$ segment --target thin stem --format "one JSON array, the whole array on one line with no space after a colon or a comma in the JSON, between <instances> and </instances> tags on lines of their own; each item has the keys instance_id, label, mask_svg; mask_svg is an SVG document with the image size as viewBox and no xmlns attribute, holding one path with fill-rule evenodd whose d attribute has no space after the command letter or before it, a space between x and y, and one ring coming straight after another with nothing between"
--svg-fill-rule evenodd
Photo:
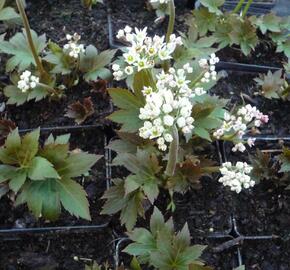
<instances>
[{"instance_id":1,"label":"thin stem","mask_svg":"<svg viewBox=\"0 0 290 270\"><path fill-rule=\"evenodd\" d=\"M41 61L36 50L31 33L29 22L25 12L25 10L23 6L22 0L16 0L16 3L20 14L22 18L26 34L29 46L35 61L37 68L41 75L42 74L46 74Z\"/></svg>"},{"instance_id":2,"label":"thin stem","mask_svg":"<svg viewBox=\"0 0 290 270\"><path fill-rule=\"evenodd\" d=\"M168 160L166 168L165 173L167 176L173 176L175 172L177 162L179 145L179 136L178 131L176 126L174 124L173 128L172 137L173 135L173 140L170 145L169 150Z\"/></svg>"},{"instance_id":3,"label":"thin stem","mask_svg":"<svg viewBox=\"0 0 290 270\"><path fill-rule=\"evenodd\" d=\"M253 1L254 0L248 0L248 1L243 11L242 12L242 17L243 19L246 15L248 11L248 10L250 7Z\"/></svg>"},{"instance_id":4,"label":"thin stem","mask_svg":"<svg viewBox=\"0 0 290 270\"><path fill-rule=\"evenodd\" d=\"M57 95L58 93L54 88L48 85L41 83L37 83L37 85L41 87L47 89L50 94Z\"/></svg>"},{"instance_id":5,"label":"thin stem","mask_svg":"<svg viewBox=\"0 0 290 270\"><path fill-rule=\"evenodd\" d=\"M174 0L171 0L169 3L169 20L167 29L166 38L166 43L169 43L171 34L173 34L175 21L175 7ZM165 62L163 67L165 71L168 71L169 69L170 64L170 60L165 61Z\"/></svg>"},{"instance_id":6,"label":"thin stem","mask_svg":"<svg viewBox=\"0 0 290 270\"><path fill-rule=\"evenodd\" d=\"M210 167L203 167L201 170L202 172L207 173L211 173L220 172L220 167L218 166L212 166Z\"/></svg>"},{"instance_id":7,"label":"thin stem","mask_svg":"<svg viewBox=\"0 0 290 270\"><path fill-rule=\"evenodd\" d=\"M240 0L233 11L233 13L238 13L242 7L242 5L243 5L245 0Z\"/></svg>"}]
</instances>

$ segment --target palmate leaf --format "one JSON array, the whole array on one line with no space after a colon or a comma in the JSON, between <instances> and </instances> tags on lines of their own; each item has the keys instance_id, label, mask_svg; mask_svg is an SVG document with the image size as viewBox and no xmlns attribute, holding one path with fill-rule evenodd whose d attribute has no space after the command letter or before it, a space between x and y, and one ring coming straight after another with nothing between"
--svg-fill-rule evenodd
<instances>
[{"instance_id":1,"label":"palmate leaf","mask_svg":"<svg viewBox=\"0 0 290 270\"><path fill-rule=\"evenodd\" d=\"M200 2L203 6L207 7L210 12L213 13L217 14L218 15L222 15L222 11L219 8L224 4L225 0L200 0Z\"/></svg>"},{"instance_id":2,"label":"palmate leaf","mask_svg":"<svg viewBox=\"0 0 290 270\"><path fill-rule=\"evenodd\" d=\"M155 206L150 222L150 231L143 228L136 228L128 234L133 243L128 245L123 251L132 255L137 256L138 261L142 263L148 263L157 269L168 270L188 270L191 264L200 264L198 260L206 246L195 245L190 247L190 236L187 223L180 232L176 234L173 230L172 221L170 220L165 223L160 211Z\"/></svg>"},{"instance_id":3,"label":"palmate leaf","mask_svg":"<svg viewBox=\"0 0 290 270\"><path fill-rule=\"evenodd\" d=\"M114 104L121 109L111 114L108 118L113 121L122 125L121 131L126 132L133 132L131 133L137 132L140 127L142 127L143 123L139 118L139 111L142 106L143 108L143 102L135 95L130 91L126 89L116 88L109 88L108 91Z\"/></svg>"},{"instance_id":4,"label":"palmate leaf","mask_svg":"<svg viewBox=\"0 0 290 270\"><path fill-rule=\"evenodd\" d=\"M40 87L39 86L29 90L25 93L20 90L16 85L9 85L4 88L4 93L7 98L8 96L8 99L7 104L11 104L11 105L15 104L17 106L24 104L24 103L33 99L35 100L35 102L39 101L47 97L48 93L47 89Z\"/></svg>"},{"instance_id":5,"label":"palmate leaf","mask_svg":"<svg viewBox=\"0 0 290 270\"><path fill-rule=\"evenodd\" d=\"M10 132L16 128L16 124L12 121L8 119L0 119L0 146L2 146L4 144L7 137Z\"/></svg>"},{"instance_id":6,"label":"palmate leaf","mask_svg":"<svg viewBox=\"0 0 290 270\"><path fill-rule=\"evenodd\" d=\"M282 77L282 70L279 70L273 73L269 70L267 74L262 74L257 78L254 79L261 88L260 94L269 99L276 98L280 98L282 94L283 90L284 80Z\"/></svg>"},{"instance_id":7,"label":"palmate leaf","mask_svg":"<svg viewBox=\"0 0 290 270\"><path fill-rule=\"evenodd\" d=\"M122 179L114 179L113 181L114 185L107 190L104 194L102 198L107 200L104 205L101 213L109 215L114 214L120 211L121 225L125 224L126 227L130 232L136 223L138 215L142 216L144 215L144 211L142 203L144 199L142 193L136 190L127 195L126 195L125 191L124 182Z\"/></svg>"},{"instance_id":8,"label":"palmate leaf","mask_svg":"<svg viewBox=\"0 0 290 270\"><path fill-rule=\"evenodd\" d=\"M217 42L218 44L219 42L219 49L225 48L226 46L231 45L232 45L233 42L231 37L230 34L232 31L235 24L236 17L234 16L232 16L228 15L230 16L226 21L222 20L217 24L216 29L213 34L213 37L215 37Z\"/></svg>"},{"instance_id":9,"label":"palmate leaf","mask_svg":"<svg viewBox=\"0 0 290 270\"><path fill-rule=\"evenodd\" d=\"M279 52L283 52L289 59L290 57L290 39L288 39L288 40L279 44L278 43L277 50L275 51Z\"/></svg>"},{"instance_id":10,"label":"palmate leaf","mask_svg":"<svg viewBox=\"0 0 290 270\"><path fill-rule=\"evenodd\" d=\"M192 133L198 136L211 142L210 131L214 129L220 126L225 112L224 107L226 104L226 100L220 99L215 96L205 96L205 98L197 102L193 107L192 112L192 116L195 120L195 127Z\"/></svg>"},{"instance_id":11,"label":"palmate leaf","mask_svg":"<svg viewBox=\"0 0 290 270\"><path fill-rule=\"evenodd\" d=\"M48 49L49 49L48 53L43 59L48 62L52 64L53 64L53 69L49 72L57 74L59 73L64 75L69 74L70 74L75 66L75 61L72 61L71 57L65 54L63 50L59 45L55 43L50 41L48 44Z\"/></svg>"},{"instance_id":12,"label":"palmate leaf","mask_svg":"<svg viewBox=\"0 0 290 270\"><path fill-rule=\"evenodd\" d=\"M215 13L211 13L207 8L202 7L193 11L193 16L190 21L186 23L189 24L191 29L188 30L191 31L194 29L197 33L198 32L200 36L204 36L205 35L210 31L211 32L215 32L218 19L218 18Z\"/></svg>"},{"instance_id":13,"label":"palmate leaf","mask_svg":"<svg viewBox=\"0 0 290 270\"><path fill-rule=\"evenodd\" d=\"M98 55L98 51L94 46L90 45L85 48L85 53L81 54L80 59L80 69L84 74L84 79L87 81L95 81L99 78L104 79L108 79L111 75L110 71L106 68L105 67L111 63L111 61L115 54L117 50L108 50L104 51L99 54Z\"/></svg>"},{"instance_id":14,"label":"palmate leaf","mask_svg":"<svg viewBox=\"0 0 290 270\"><path fill-rule=\"evenodd\" d=\"M77 101L73 103L68 106L67 111L65 115L66 116L70 118L73 118L77 124L81 124L82 123L90 116L94 113L94 105L92 101L91 102L91 97L86 97L88 98L84 98L82 103L79 101Z\"/></svg>"},{"instance_id":15,"label":"palmate leaf","mask_svg":"<svg viewBox=\"0 0 290 270\"><path fill-rule=\"evenodd\" d=\"M11 7L4 7L6 0L0 0L0 21L6 21L15 19L19 19L20 17L18 13Z\"/></svg>"},{"instance_id":16,"label":"palmate leaf","mask_svg":"<svg viewBox=\"0 0 290 270\"><path fill-rule=\"evenodd\" d=\"M25 166L29 165L31 161L37 153L38 149L39 129L36 130L27 134L21 139L18 132L18 129L15 129L9 134L5 143L0 149L0 161L5 164L12 165Z\"/></svg>"},{"instance_id":17,"label":"palmate leaf","mask_svg":"<svg viewBox=\"0 0 290 270\"><path fill-rule=\"evenodd\" d=\"M252 50L254 50L259 41L256 33L256 29L251 23L249 19L245 19L243 20L236 20L236 24L233 30L230 34L231 39L233 44L239 45L240 46L242 51L246 56L249 55Z\"/></svg>"},{"instance_id":18,"label":"palmate leaf","mask_svg":"<svg viewBox=\"0 0 290 270\"><path fill-rule=\"evenodd\" d=\"M268 31L276 32L280 32L282 29L282 18L278 16L277 16L273 13L270 13L257 17L256 16L250 17L250 19L254 24L258 26L262 33L264 34Z\"/></svg>"},{"instance_id":19,"label":"palmate leaf","mask_svg":"<svg viewBox=\"0 0 290 270\"><path fill-rule=\"evenodd\" d=\"M74 181L70 179L63 179L59 180L55 179L49 179L42 181L36 181L30 182L23 187L22 193L18 196L16 204L17 205L24 203L27 203L28 207L33 213L36 217L43 217L50 220L55 220L59 217L61 210L61 205L72 215L85 219L90 220L89 208L89 204L84 190L81 185Z\"/></svg>"},{"instance_id":20,"label":"palmate leaf","mask_svg":"<svg viewBox=\"0 0 290 270\"><path fill-rule=\"evenodd\" d=\"M0 53L5 53L9 55L14 55L7 61L6 68L7 72L13 71L17 67L19 71L23 71L31 65L36 65L27 40L26 35L24 29L23 32L15 34L9 41L0 40ZM31 31L33 40L36 50L39 54L43 51L46 46L46 35L38 36L33 30Z\"/></svg>"}]
</instances>

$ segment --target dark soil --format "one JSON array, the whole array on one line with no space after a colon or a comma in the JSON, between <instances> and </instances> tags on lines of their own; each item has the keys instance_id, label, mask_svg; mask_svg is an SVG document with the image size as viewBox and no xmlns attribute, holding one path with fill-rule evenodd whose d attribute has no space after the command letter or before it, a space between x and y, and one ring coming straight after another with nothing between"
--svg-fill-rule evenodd
<instances>
[{"instance_id":1,"label":"dark soil","mask_svg":"<svg viewBox=\"0 0 290 270\"><path fill-rule=\"evenodd\" d=\"M157 34L158 35L163 35L166 33L167 25L167 19L160 23L157 24L153 22L157 19L154 9L150 12L146 6L145 1L135 0L128 1L124 0L115 1L113 0L108 0L108 6L110 10L112 17L112 27L113 37L114 39L119 29L123 29L126 25L143 29L144 27L148 27L148 33L151 35ZM190 9L186 5L187 0L180 0L176 2L176 24L175 31L185 31L185 27L184 23L186 18L186 15L190 13Z\"/></svg>"}]
</instances>

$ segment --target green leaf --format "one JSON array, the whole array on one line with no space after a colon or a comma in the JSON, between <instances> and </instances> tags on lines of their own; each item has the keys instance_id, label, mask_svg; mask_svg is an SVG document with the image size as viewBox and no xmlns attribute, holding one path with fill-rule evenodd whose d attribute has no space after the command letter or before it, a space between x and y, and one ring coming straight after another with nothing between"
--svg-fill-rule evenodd
<instances>
[{"instance_id":1,"label":"green leaf","mask_svg":"<svg viewBox=\"0 0 290 270\"><path fill-rule=\"evenodd\" d=\"M211 13L214 13L218 15L222 15L222 11L219 8L224 4L225 0L200 0L200 3L204 6L208 8Z\"/></svg>"},{"instance_id":2,"label":"green leaf","mask_svg":"<svg viewBox=\"0 0 290 270\"><path fill-rule=\"evenodd\" d=\"M202 36L206 35L209 31L214 32L216 29L217 22L218 18L215 14L210 12L207 8L202 7L193 11L193 16L192 21L187 22L190 24L191 29L188 30L190 31L194 31L199 32L200 36ZM195 27L194 28L191 26L195 25Z\"/></svg>"},{"instance_id":3,"label":"green leaf","mask_svg":"<svg viewBox=\"0 0 290 270\"><path fill-rule=\"evenodd\" d=\"M98 155L90 154L84 152L80 152L78 153L72 152L67 158L58 164L54 164L57 171L62 178L66 178L77 177L82 175L88 172L90 169L102 156Z\"/></svg>"},{"instance_id":4,"label":"green leaf","mask_svg":"<svg viewBox=\"0 0 290 270\"><path fill-rule=\"evenodd\" d=\"M32 65L36 66L36 64L30 49L26 36L24 29L22 33L18 33L13 36L9 41L0 41L0 52L8 54L13 56L7 61L6 68L7 72L13 71L17 66L19 71L23 71L28 68ZM31 32L33 40L37 53L39 54L43 51L46 46L46 39L45 35L39 36L32 30Z\"/></svg>"},{"instance_id":5,"label":"green leaf","mask_svg":"<svg viewBox=\"0 0 290 270\"><path fill-rule=\"evenodd\" d=\"M139 72L137 72L134 76L133 84L134 94L140 102L140 103L142 106L142 108L145 104L145 98L142 92L142 91L144 88L145 87L150 87L154 89L156 85L156 84L153 77L152 70L148 69L144 69Z\"/></svg>"},{"instance_id":6,"label":"green leaf","mask_svg":"<svg viewBox=\"0 0 290 270\"><path fill-rule=\"evenodd\" d=\"M61 207L60 203L59 192L57 188L56 180L46 180L44 181L39 181L31 182L27 185L24 186L22 193L18 196L16 205L18 205L26 202L30 211L32 211L35 217L38 218L42 216L47 219L52 221L56 220L59 216L61 211Z\"/></svg>"},{"instance_id":7,"label":"green leaf","mask_svg":"<svg viewBox=\"0 0 290 270\"><path fill-rule=\"evenodd\" d=\"M247 18L243 21L239 20L236 21L237 23L230 34L231 40L232 38L232 43L233 43L240 46L242 51L246 56L250 54L251 50L254 50L259 41L256 33L256 29Z\"/></svg>"},{"instance_id":8,"label":"green leaf","mask_svg":"<svg viewBox=\"0 0 290 270\"><path fill-rule=\"evenodd\" d=\"M24 170L17 170L19 171L15 171L14 175L11 175L11 180L10 178L9 185L10 189L12 189L16 194L19 190L24 184L27 178L27 172Z\"/></svg>"},{"instance_id":9,"label":"green leaf","mask_svg":"<svg viewBox=\"0 0 290 270\"><path fill-rule=\"evenodd\" d=\"M290 57L290 41L288 38L288 40L280 44L278 44L277 49L276 51L279 52L283 52L289 59Z\"/></svg>"},{"instance_id":10,"label":"green leaf","mask_svg":"<svg viewBox=\"0 0 290 270\"><path fill-rule=\"evenodd\" d=\"M114 104L122 109L111 114L108 118L115 122L122 124L122 128L121 131L128 132L136 132L141 126L142 128L143 122L138 118L140 108L143 107L143 103L133 93L128 90L119 88L112 88L107 90L112 98Z\"/></svg>"},{"instance_id":11,"label":"green leaf","mask_svg":"<svg viewBox=\"0 0 290 270\"><path fill-rule=\"evenodd\" d=\"M28 175L31 180L44 180L48 178L53 178L51 179L57 178L59 179L60 177L57 172L53 167L53 164L52 164L47 160L45 158L39 157L34 157L31 162L30 167L29 165Z\"/></svg>"},{"instance_id":12,"label":"green leaf","mask_svg":"<svg viewBox=\"0 0 290 270\"><path fill-rule=\"evenodd\" d=\"M36 154L38 150L39 129L38 129L25 135L22 139L20 144L20 138L18 133L18 129L14 129L8 136L4 146L0 147L0 160L5 164L27 166Z\"/></svg>"},{"instance_id":13,"label":"green leaf","mask_svg":"<svg viewBox=\"0 0 290 270\"><path fill-rule=\"evenodd\" d=\"M10 179L15 173L15 170L18 168L12 167L14 166L4 165L0 164L0 183L2 183Z\"/></svg>"},{"instance_id":14,"label":"green leaf","mask_svg":"<svg viewBox=\"0 0 290 270\"><path fill-rule=\"evenodd\" d=\"M83 218L87 220L91 220L90 214L89 211L89 205L88 201L86 197L86 193L81 185L74 181L70 179L62 179L60 180L56 180L57 186L57 187L59 191L60 200L64 208L71 214L77 217L79 217Z\"/></svg>"},{"instance_id":15,"label":"green leaf","mask_svg":"<svg viewBox=\"0 0 290 270\"><path fill-rule=\"evenodd\" d=\"M99 54L97 50L94 46L90 45L86 47L85 52L84 54L81 54L80 61L80 69L84 74L85 72L84 77L86 81L90 81L91 80L95 81L99 77L103 79L108 79L107 77L109 73L107 69L103 69L105 68L105 66L109 65L117 50L108 50L104 51Z\"/></svg>"},{"instance_id":16,"label":"green leaf","mask_svg":"<svg viewBox=\"0 0 290 270\"><path fill-rule=\"evenodd\" d=\"M257 17L259 18L253 17L251 19L255 25L256 24L259 27L262 33L264 34L268 31L276 32L280 32L281 30L281 26L282 18L278 16L277 16L273 13L269 13L264 15Z\"/></svg>"},{"instance_id":17,"label":"green leaf","mask_svg":"<svg viewBox=\"0 0 290 270\"><path fill-rule=\"evenodd\" d=\"M200 137L209 141L211 141L210 135L208 131L205 129L201 127L198 126L198 125L194 128L193 133L196 135Z\"/></svg>"},{"instance_id":18,"label":"green leaf","mask_svg":"<svg viewBox=\"0 0 290 270\"><path fill-rule=\"evenodd\" d=\"M25 93L23 92L17 87L13 85L9 85L4 88L4 93L6 97L8 97L7 105L8 104L15 104L18 106L24 104L27 100L28 94L26 91Z\"/></svg>"},{"instance_id":19,"label":"green leaf","mask_svg":"<svg viewBox=\"0 0 290 270\"><path fill-rule=\"evenodd\" d=\"M154 207L154 210L152 216L151 214L150 223L150 230L155 237L159 231L163 228L164 224L165 223L164 218L160 210L156 207Z\"/></svg>"},{"instance_id":20,"label":"green leaf","mask_svg":"<svg viewBox=\"0 0 290 270\"><path fill-rule=\"evenodd\" d=\"M0 21L5 21L9 20L16 19L20 18L19 13L18 15L12 7L6 7L0 10Z\"/></svg>"}]
</instances>

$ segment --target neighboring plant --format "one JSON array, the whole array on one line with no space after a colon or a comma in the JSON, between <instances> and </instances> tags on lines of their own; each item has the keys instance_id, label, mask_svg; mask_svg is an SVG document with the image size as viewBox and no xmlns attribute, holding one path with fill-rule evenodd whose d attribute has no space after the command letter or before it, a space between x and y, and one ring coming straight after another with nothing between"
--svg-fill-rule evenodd
<instances>
[{"instance_id":1,"label":"neighboring plant","mask_svg":"<svg viewBox=\"0 0 290 270\"><path fill-rule=\"evenodd\" d=\"M64 90L78 83L80 78L88 81L95 81L99 79L109 79L111 75L109 70L105 68L111 61L115 54L116 50L109 50L99 53L97 49L91 45L86 47L79 43L81 37L76 33L73 35L66 34L67 43L63 48L52 42L47 43L45 35L39 36L31 29L26 15L21 0L16 1L24 25L24 29L22 33L17 33L7 41L2 38L0 40L0 53L4 53L13 56L6 62L6 71L11 73L11 80L12 84L4 87L4 93L8 98L8 104L13 104L20 105L28 101L33 100L38 101L44 98L57 99L61 98L64 94Z\"/></svg>"},{"instance_id":2,"label":"neighboring plant","mask_svg":"<svg viewBox=\"0 0 290 270\"><path fill-rule=\"evenodd\" d=\"M272 13L264 15L258 17L254 16L248 17L247 12L252 2L253 1L248 1L245 7L242 9L244 0L238 2L234 10L230 12L223 12L222 9L225 0L201 0L202 7L193 11L192 16L188 21L189 26L189 33L196 33L198 39L203 39L204 46L207 47L216 44L218 45L217 49L221 49L225 47L234 45L239 46L244 55L249 55L255 48L259 42L258 33L258 28L262 34L267 34L277 46L277 52L284 52L288 58L290 54L289 47L290 42L288 33L289 25L290 22L289 17L281 18ZM188 42L192 42L192 38L189 37Z\"/></svg>"},{"instance_id":3,"label":"neighboring plant","mask_svg":"<svg viewBox=\"0 0 290 270\"><path fill-rule=\"evenodd\" d=\"M25 135L21 138L18 133L18 129L14 129L8 136L4 145L0 149L0 183L7 183L9 187L17 196L16 201L16 205L26 203L36 218L43 217L50 220L55 220L60 216L62 206L71 214L82 218L90 220L89 205L85 192L82 186L72 179L81 176L87 173L90 169L100 158L100 156L86 153L79 150L69 151L69 146L68 142L70 135L57 136L55 139L51 134L45 142L43 147L39 145L39 140L40 130L38 129Z\"/></svg>"},{"instance_id":4,"label":"neighboring plant","mask_svg":"<svg viewBox=\"0 0 290 270\"><path fill-rule=\"evenodd\" d=\"M256 154L250 156L250 160L253 168L251 172L251 176L253 180L257 183L264 181L270 181L276 186L286 187L286 189L290 189L289 179L290 167L290 152L289 148L284 147L281 155L275 156L271 155L270 153L264 152L257 150Z\"/></svg>"},{"instance_id":5,"label":"neighboring plant","mask_svg":"<svg viewBox=\"0 0 290 270\"><path fill-rule=\"evenodd\" d=\"M273 99L272 98L276 99L280 98L285 100L289 99L290 95L290 86L287 81L285 77L285 76L282 75L282 70L279 70L273 73L269 70L267 74L260 74L259 77L258 77L254 79L257 84L260 88L260 94L265 97L269 99Z\"/></svg>"},{"instance_id":6,"label":"neighboring plant","mask_svg":"<svg viewBox=\"0 0 290 270\"><path fill-rule=\"evenodd\" d=\"M66 116L75 120L76 123L79 124L83 123L86 119L94 113L94 105L92 101L91 102L91 97L87 97L86 99L85 97L82 104L80 101L77 101L69 105L67 111L65 115Z\"/></svg>"},{"instance_id":7,"label":"neighboring plant","mask_svg":"<svg viewBox=\"0 0 290 270\"><path fill-rule=\"evenodd\" d=\"M123 251L133 256L136 256L138 260L141 264L147 264L154 267L154 269L165 270L203 269L206 270L210 270L211 268L205 266L200 260L201 255L206 246L196 245L191 246L190 239L191 239L187 224L185 224L182 230L176 234L174 231L173 219L170 219L165 222L164 218L161 212L155 207L150 220L150 230L143 228L135 228L132 232L128 233L129 237L134 243L128 245Z\"/></svg>"}]
</instances>

